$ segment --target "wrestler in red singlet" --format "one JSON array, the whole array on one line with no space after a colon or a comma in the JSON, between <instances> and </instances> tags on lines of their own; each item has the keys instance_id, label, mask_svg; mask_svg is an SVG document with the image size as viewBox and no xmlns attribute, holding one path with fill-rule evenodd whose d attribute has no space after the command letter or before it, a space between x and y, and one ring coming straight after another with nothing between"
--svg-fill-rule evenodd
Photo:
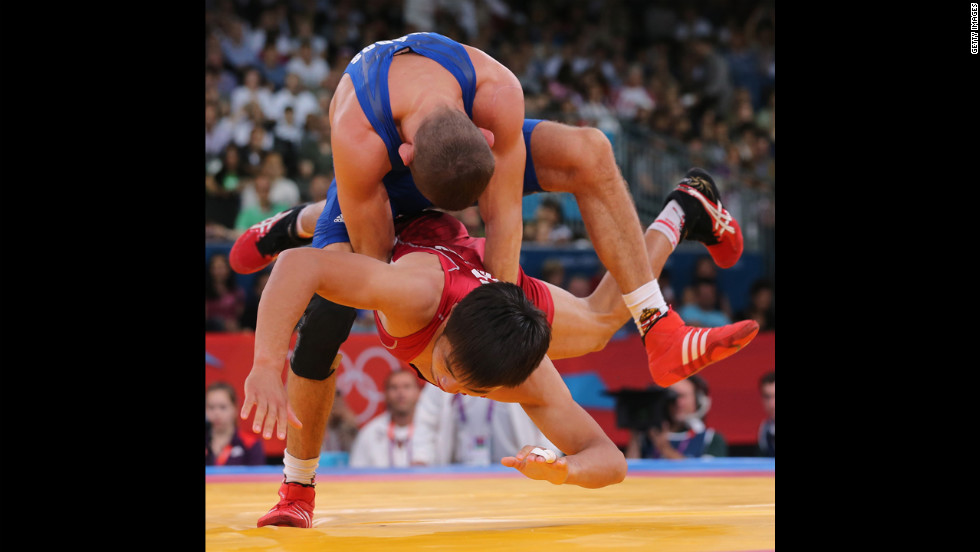
<instances>
[{"instance_id":1,"label":"wrestler in red singlet","mask_svg":"<svg viewBox=\"0 0 980 552\"><path fill-rule=\"evenodd\" d=\"M381 342L396 358L408 363L425 349L453 306L479 285L497 280L487 272L483 264L485 239L469 237L464 225L451 215L437 211L427 211L420 215L396 224L396 243L393 251L392 262L409 253L425 252L437 255L445 274L445 282L439 307L432 321L425 327L409 336L401 337L392 337L381 324L380 317L374 317ZM545 313L549 324L554 321L554 304L550 292L543 282L526 275L521 269L517 283L535 306Z\"/></svg>"}]
</instances>

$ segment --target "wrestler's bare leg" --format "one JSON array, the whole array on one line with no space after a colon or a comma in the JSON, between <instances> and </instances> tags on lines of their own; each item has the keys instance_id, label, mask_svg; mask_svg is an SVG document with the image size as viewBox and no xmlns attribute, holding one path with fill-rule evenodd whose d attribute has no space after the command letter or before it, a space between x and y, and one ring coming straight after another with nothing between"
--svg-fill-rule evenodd
<instances>
[{"instance_id":1,"label":"wrestler's bare leg","mask_svg":"<svg viewBox=\"0 0 980 552\"><path fill-rule=\"evenodd\" d=\"M654 276L644 243L644 234L629 189L617 166L610 142L599 129L584 127L574 127L551 121L544 121L535 126L531 136L531 152L537 177L542 189L551 192L568 192L574 195L590 238L600 260L618 284L624 295L653 280Z\"/></svg>"}]
</instances>

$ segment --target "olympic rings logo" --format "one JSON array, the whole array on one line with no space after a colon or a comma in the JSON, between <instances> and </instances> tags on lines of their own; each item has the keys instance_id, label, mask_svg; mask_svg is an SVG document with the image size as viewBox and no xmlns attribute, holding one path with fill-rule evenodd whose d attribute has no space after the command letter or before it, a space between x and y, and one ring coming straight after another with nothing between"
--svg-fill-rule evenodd
<instances>
[{"instance_id":1,"label":"olympic rings logo","mask_svg":"<svg viewBox=\"0 0 980 552\"><path fill-rule=\"evenodd\" d=\"M358 355L355 361L351 362L349 355L341 351L341 364L337 379L337 388L345 396L355 389L368 403L367 407L361 411L356 413L356 420L359 425L363 424L373 417L378 406L385 403L385 396L383 391L379 389L377 380L365 371L366 364L370 361L377 358L386 362L392 372L403 369L398 361L384 347L374 346L365 349Z\"/></svg>"}]
</instances>

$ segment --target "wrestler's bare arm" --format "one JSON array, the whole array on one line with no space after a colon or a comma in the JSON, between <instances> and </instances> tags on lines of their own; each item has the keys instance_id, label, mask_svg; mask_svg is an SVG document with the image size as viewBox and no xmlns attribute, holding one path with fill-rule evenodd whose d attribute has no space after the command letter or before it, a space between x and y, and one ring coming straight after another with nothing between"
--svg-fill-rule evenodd
<instances>
[{"instance_id":1,"label":"wrestler's bare arm","mask_svg":"<svg viewBox=\"0 0 980 552\"><path fill-rule=\"evenodd\" d=\"M526 153L522 129L524 120L524 97L520 82L509 70L478 49L467 47L479 78L478 89L474 100L473 120L476 125L492 132L494 142L491 149L495 159L494 174L479 201L479 209L486 228L486 249L483 263L496 278L515 283L518 273L520 247L523 234L522 206L523 186Z\"/></svg>"},{"instance_id":2,"label":"wrestler's bare arm","mask_svg":"<svg viewBox=\"0 0 980 552\"><path fill-rule=\"evenodd\" d=\"M624 455L589 414L571 398L571 394L549 358L545 357L541 364L523 384L517 388L496 390L488 398L509 402L519 402L532 420L548 439L567 455L550 464L543 461L541 457L529 454L534 444L525 447L514 456L501 459L504 465L516 468L529 478L549 481L556 484L572 484L588 488L597 488L621 482L625 478L627 467Z\"/></svg>"},{"instance_id":3,"label":"wrestler's bare arm","mask_svg":"<svg viewBox=\"0 0 980 552\"><path fill-rule=\"evenodd\" d=\"M259 305L255 341L255 364L269 363L272 367L281 370L294 328L314 293L339 304L361 309L376 310L409 326L416 318L418 329L426 324L437 306L441 295L438 278L442 277L441 272L423 269L408 261L390 264L359 254L310 248L299 248L285 251L279 256L265 288Z\"/></svg>"},{"instance_id":4,"label":"wrestler's bare arm","mask_svg":"<svg viewBox=\"0 0 980 552\"><path fill-rule=\"evenodd\" d=\"M370 125L360 108L348 76L344 76L330 105L331 138L338 199L354 251L384 261L389 259L394 240L394 233L391 209L382 179L392 167L384 143Z\"/></svg>"}]
</instances>

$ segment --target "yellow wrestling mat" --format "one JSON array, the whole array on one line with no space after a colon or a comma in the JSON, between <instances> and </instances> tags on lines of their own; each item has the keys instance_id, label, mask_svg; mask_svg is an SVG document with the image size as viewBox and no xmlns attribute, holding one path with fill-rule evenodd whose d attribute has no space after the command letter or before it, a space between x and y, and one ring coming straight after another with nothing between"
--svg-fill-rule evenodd
<instances>
[{"instance_id":1,"label":"yellow wrestling mat","mask_svg":"<svg viewBox=\"0 0 980 552\"><path fill-rule=\"evenodd\" d=\"M725 465L681 461L661 470L664 461L630 461L630 473L624 483L594 490L530 480L502 468L468 471L341 471L348 475L318 474L316 503L312 528L256 527L255 522L277 502L281 468L256 478L208 475L205 484L205 544L208 551L408 551L412 550L473 551L512 551L521 546L546 546L548 551L569 550L744 551L775 549L775 489L774 462L731 466L731 458Z\"/></svg>"}]
</instances>

